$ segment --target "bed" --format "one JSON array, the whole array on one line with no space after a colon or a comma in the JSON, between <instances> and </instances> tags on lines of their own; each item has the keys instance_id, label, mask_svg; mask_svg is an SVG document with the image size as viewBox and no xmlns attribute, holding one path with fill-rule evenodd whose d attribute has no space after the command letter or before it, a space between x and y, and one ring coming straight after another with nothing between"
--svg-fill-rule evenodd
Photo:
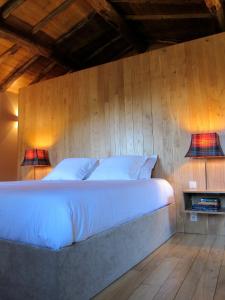
<instances>
[{"instance_id":1,"label":"bed","mask_svg":"<svg viewBox=\"0 0 225 300\"><path fill-rule=\"evenodd\" d=\"M5 183L0 183L0 298L13 300L28 299L72 300L77 299L89 299L135 265L169 238L175 231L176 215L173 191L168 182L162 179L151 179L149 180L135 180L125 181L121 180L95 181L56 181L46 182L40 181Z\"/></svg>"}]
</instances>

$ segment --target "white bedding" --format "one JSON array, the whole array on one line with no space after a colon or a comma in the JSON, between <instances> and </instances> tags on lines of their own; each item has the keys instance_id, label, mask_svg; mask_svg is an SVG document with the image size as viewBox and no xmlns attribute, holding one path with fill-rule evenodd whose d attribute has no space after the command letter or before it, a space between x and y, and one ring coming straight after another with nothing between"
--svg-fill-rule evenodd
<instances>
[{"instance_id":1,"label":"white bedding","mask_svg":"<svg viewBox=\"0 0 225 300\"><path fill-rule=\"evenodd\" d=\"M30 244L43 247L48 247L56 250L69 245L75 242L84 240L93 235L102 231L158 209L169 204L173 201L173 190L169 183L162 179L151 179L149 180L115 181L30 181L0 183L0 239L6 239Z\"/></svg>"}]
</instances>

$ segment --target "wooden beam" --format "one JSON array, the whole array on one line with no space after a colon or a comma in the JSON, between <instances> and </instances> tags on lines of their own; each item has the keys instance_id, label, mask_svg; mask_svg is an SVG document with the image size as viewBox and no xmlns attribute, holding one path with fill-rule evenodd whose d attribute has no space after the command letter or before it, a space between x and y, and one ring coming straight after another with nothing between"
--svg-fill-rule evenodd
<instances>
[{"instance_id":1,"label":"wooden beam","mask_svg":"<svg viewBox=\"0 0 225 300\"><path fill-rule=\"evenodd\" d=\"M96 12L94 12L90 14L86 18L82 20L74 26L71 30L64 34L60 37L59 38L56 42L56 44L59 44L63 42L67 39L68 39L75 33L83 27L93 19L96 14Z\"/></svg>"},{"instance_id":2,"label":"wooden beam","mask_svg":"<svg viewBox=\"0 0 225 300\"><path fill-rule=\"evenodd\" d=\"M100 64L108 62L110 61L110 62L114 61L123 57L132 51L132 54L137 54L137 53L134 49L132 45L128 45L128 46L124 48L120 51L115 53L112 55L111 55L110 59L108 59L100 62L102 63ZM95 60L92 61L90 61L83 65L81 69L89 68L95 66L99 64L99 61L97 64Z\"/></svg>"},{"instance_id":3,"label":"wooden beam","mask_svg":"<svg viewBox=\"0 0 225 300\"><path fill-rule=\"evenodd\" d=\"M43 78L56 66L56 62L52 61L54 62L50 62L47 66L47 67L42 70L38 75L29 85L35 84L36 83L42 80L42 78Z\"/></svg>"},{"instance_id":4,"label":"wooden beam","mask_svg":"<svg viewBox=\"0 0 225 300\"><path fill-rule=\"evenodd\" d=\"M157 49L168 46L177 44L178 42L174 40L163 40L157 39L159 40L153 40L151 41L151 45L149 46L148 51Z\"/></svg>"},{"instance_id":5,"label":"wooden beam","mask_svg":"<svg viewBox=\"0 0 225 300\"><path fill-rule=\"evenodd\" d=\"M224 31L225 31L225 16L223 0L204 0L206 5L208 8L211 14L217 21L219 25L221 30Z\"/></svg>"},{"instance_id":6,"label":"wooden beam","mask_svg":"<svg viewBox=\"0 0 225 300\"><path fill-rule=\"evenodd\" d=\"M19 46L15 44L16 45L14 45L8 49L0 55L0 63L4 62L7 58L13 55L18 51L20 47Z\"/></svg>"},{"instance_id":7,"label":"wooden beam","mask_svg":"<svg viewBox=\"0 0 225 300\"><path fill-rule=\"evenodd\" d=\"M99 48L95 51L88 57L84 60L85 63L91 60L109 46L113 43L116 42L121 39L121 36L117 36L117 37L111 40L107 43L103 45L103 46Z\"/></svg>"},{"instance_id":8,"label":"wooden beam","mask_svg":"<svg viewBox=\"0 0 225 300\"><path fill-rule=\"evenodd\" d=\"M56 16L61 13L69 7L72 3L76 1L77 0L66 0L54 10L51 12L44 18L38 23L33 27L32 32L34 34L41 30L42 28L46 26L49 21L50 21Z\"/></svg>"},{"instance_id":9,"label":"wooden beam","mask_svg":"<svg viewBox=\"0 0 225 300\"><path fill-rule=\"evenodd\" d=\"M10 74L0 85L0 90L2 91L6 91L10 85L11 86L22 74L24 74L27 70L39 57L38 54L30 59L24 64L19 67Z\"/></svg>"},{"instance_id":10,"label":"wooden beam","mask_svg":"<svg viewBox=\"0 0 225 300\"><path fill-rule=\"evenodd\" d=\"M139 21L152 21L169 20L173 20L194 19L207 19L211 18L211 14L207 13L197 13L195 14L191 13L187 13L185 14L177 14L159 15L154 15L150 14L146 15L126 15L126 19L130 20Z\"/></svg>"},{"instance_id":11,"label":"wooden beam","mask_svg":"<svg viewBox=\"0 0 225 300\"><path fill-rule=\"evenodd\" d=\"M159 40L155 40L154 43L158 43L166 45L173 45L177 44L177 41L173 40L163 40L157 39Z\"/></svg>"},{"instance_id":12,"label":"wooden beam","mask_svg":"<svg viewBox=\"0 0 225 300\"><path fill-rule=\"evenodd\" d=\"M146 45L130 30L126 22L123 18L108 1L104 0L86 0L101 17L109 24L115 28L125 40L131 44L134 48L140 52L144 51L146 49Z\"/></svg>"},{"instance_id":13,"label":"wooden beam","mask_svg":"<svg viewBox=\"0 0 225 300\"><path fill-rule=\"evenodd\" d=\"M190 4L198 4L202 1L198 0L110 0L111 3L123 3L132 4L130 3L137 4L168 4L175 5L179 4L180 5L185 5L183 6Z\"/></svg>"},{"instance_id":14,"label":"wooden beam","mask_svg":"<svg viewBox=\"0 0 225 300\"><path fill-rule=\"evenodd\" d=\"M51 58L51 60L53 60L58 64L63 66L67 68L69 67L72 68L70 62L68 62L66 58L60 57L59 53L58 55L57 55L53 48L42 44L40 46L39 42L36 42L34 36L33 37L28 34L26 34L17 31L9 25L5 23L0 20L0 38L3 38L8 40L15 44L17 44L22 47L26 47L33 55L38 55L43 56L47 58Z\"/></svg>"},{"instance_id":15,"label":"wooden beam","mask_svg":"<svg viewBox=\"0 0 225 300\"><path fill-rule=\"evenodd\" d=\"M122 58L126 55L131 51L133 50L132 46L129 46L123 49L113 57L113 60L116 60ZM133 54L135 54L134 52Z\"/></svg>"},{"instance_id":16,"label":"wooden beam","mask_svg":"<svg viewBox=\"0 0 225 300\"><path fill-rule=\"evenodd\" d=\"M14 10L22 4L25 0L10 0L6 2L1 9L1 15L3 19L6 19L13 11Z\"/></svg>"},{"instance_id":17,"label":"wooden beam","mask_svg":"<svg viewBox=\"0 0 225 300\"><path fill-rule=\"evenodd\" d=\"M52 52L48 47L45 47L32 40L26 36L21 33L19 33L15 31L8 25L3 22L0 21L0 38L3 38L8 40L23 47L25 47L29 49L32 53L41 55L48 58L51 56Z\"/></svg>"}]
</instances>

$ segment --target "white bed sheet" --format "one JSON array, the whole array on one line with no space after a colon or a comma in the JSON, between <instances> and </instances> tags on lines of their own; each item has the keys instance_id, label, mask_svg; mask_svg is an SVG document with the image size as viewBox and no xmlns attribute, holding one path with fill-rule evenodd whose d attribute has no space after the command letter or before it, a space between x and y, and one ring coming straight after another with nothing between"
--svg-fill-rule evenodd
<instances>
[{"instance_id":1,"label":"white bed sheet","mask_svg":"<svg viewBox=\"0 0 225 300\"><path fill-rule=\"evenodd\" d=\"M160 179L152 179L148 180L114 181L29 181L0 183L0 239L11 240L30 244L38 246L51 248L55 250L70 245L75 242L82 241L95 234L118 225L145 214L156 210L173 202L173 190L170 184L166 180Z\"/></svg>"}]
</instances>

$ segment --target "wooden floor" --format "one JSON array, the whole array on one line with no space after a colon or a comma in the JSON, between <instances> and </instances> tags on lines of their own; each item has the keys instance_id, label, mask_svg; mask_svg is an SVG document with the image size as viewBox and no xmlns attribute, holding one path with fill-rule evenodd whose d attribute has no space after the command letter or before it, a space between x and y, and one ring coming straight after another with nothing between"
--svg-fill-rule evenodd
<instances>
[{"instance_id":1,"label":"wooden floor","mask_svg":"<svg viewBox=\"0 0 225 300\"><path fill-rule=\"evenodd\" d=\"M171 299L182 300L190 299L199 300L225 300L225 237L221 236L212 236L189 234L180 234L178 233L148 257L94 298L95 300L106 299L120 300L124 299L135 300L173 300Z\"/></svg>"}]
</instances>

